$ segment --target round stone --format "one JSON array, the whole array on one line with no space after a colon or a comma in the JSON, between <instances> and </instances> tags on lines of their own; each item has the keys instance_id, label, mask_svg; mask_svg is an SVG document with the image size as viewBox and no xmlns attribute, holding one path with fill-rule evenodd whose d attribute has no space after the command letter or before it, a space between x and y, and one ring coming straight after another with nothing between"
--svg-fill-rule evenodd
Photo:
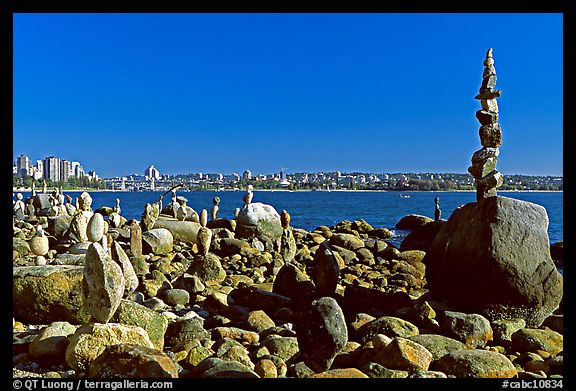
<instances>
[{"instance_id":1,"label":"round stone","mask_svg":"<svg viewBox=\"0 0 576 391\"><path fill-rule=\"evenodd\" d=\"M104 234L105 228L104 219L102 215L98 213L94 213L90 219L88 223L87 230L87 237L90 242L99 242Z\"/></svg>"}]
</instances>

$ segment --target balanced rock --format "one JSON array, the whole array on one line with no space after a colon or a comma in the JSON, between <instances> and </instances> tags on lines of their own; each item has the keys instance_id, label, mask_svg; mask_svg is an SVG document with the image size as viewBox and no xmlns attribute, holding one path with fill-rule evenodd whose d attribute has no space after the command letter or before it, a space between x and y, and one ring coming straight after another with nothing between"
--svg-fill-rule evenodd
<instances>
[{"instance_id":1,"label":"balanced rock","mask_svg":"<svg viewBox=\"0 0 576 391\"><path fill-rule=\"evenodd\" d=\"M133 266L130 259L121 246L118 242L114 241L111 247L111 253L112 259L118 263L121 268L125 283L124 297L128 297L131 293L135 291L139 284L139 281Z\"/></svg>"},{"instance_id":2,"label":"balanced rock","mask_svg":"<svg viewBox=\"0 0 576 391\"><path fill-rule=\"evenodd\" d=\"M99 242L104 234L105 228L105 224L103 216L99 213L94 213L90 219L88 223L86 232L88 240L91 242Z\"/></svg>"},{"instance_id":3,"label":"balanced rock","mask_svg":"<svg viewBox=\"0 0 576 391\"><path fill-rule=\"evenodd\" d=\"M87 288L85 303L86 308L91 314L94 320L101 323L107 323L113 315L120 304L124 293L125 286L125 282L121 267L113 260L109 256L102 246L98 243L92 243L87 251L84 267L84 277Z\"/></svg>"},{"instance_id":4,"label":"balanced rock","mask_svg":"<svg viewBox=\"0 0 576 391\"><path fill-rule=\"evenodd\" d=\"M559 306L563 293L563 280L550 257L548 234L548 217L543 206L519 200L499 196L486 198L474 203L470 203L455 210L449 219L437 235L425 258L427 282L433 295L447 301L459 311L480 314L492 321L507 318L523 318L528 326L537 327Z\"/></svg>"},{"instance_id":5,"label":"balanced rock","mask_svg":"<svg viewBox=\"0 0 576 391\"><path fill-rule=\"evenodd\" d=\"M283 232L279 214L273 206L266 204L255 202L242 206L236 219L236 237L242 239L249 239L256 237L266 245L266 249L271 250L277 247Z\"/></svg>"}]
</instances>

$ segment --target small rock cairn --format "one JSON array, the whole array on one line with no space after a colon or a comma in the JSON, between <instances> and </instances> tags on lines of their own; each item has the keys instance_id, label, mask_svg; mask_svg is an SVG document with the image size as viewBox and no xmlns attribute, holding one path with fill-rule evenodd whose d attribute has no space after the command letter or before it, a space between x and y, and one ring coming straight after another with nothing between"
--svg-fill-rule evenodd
<instances>
[{"instance_id":1,"label":"small rock cairn","mask_svg":"<svg viewBox=\"0 0 576 391\"><path fill-rule=\"evenodd\" d=\"M475 98L481 101L482 109L476 112L476 116L481 124L479 131L481 144L483 148L475 152L472 157L472 166L468 168L469 173L474 177L477 189L477 201L489 197L496 196L496 188L502 185L504 177L496 168L502 137L502 133L498 120L499 118L496 98L501 95L501 90L495 90L494 87L497 79L494 64L494 60L492 56L493 51L491 47L486 54L486 58L484 62L483 81L479 93Z\"/></svg>"}]
</instances>

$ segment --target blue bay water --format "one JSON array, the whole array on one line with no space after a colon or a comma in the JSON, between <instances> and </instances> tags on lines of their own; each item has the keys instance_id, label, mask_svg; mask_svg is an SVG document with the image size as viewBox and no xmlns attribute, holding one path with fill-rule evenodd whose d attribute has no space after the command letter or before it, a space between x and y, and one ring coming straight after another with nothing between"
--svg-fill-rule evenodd
<instances>
[{"instance_id":1,"label":"blue bay water","mask_svg":"<svg viewBox=\"0 0 576 391\"><path fill-rule=\"evenodd\" d=\"M457 207L475 201L475 192L402 192L410 198L401 198L399 192L367 192L343 191L319 192L255 191L253 202L262 202L274 206L279 213L284 209L290 213L292 226L310 231L321 225L332 226L343 220L363 219L376 228L383 227L394 230L396 235L390 242L398 245L407 233L394 228L395 224L403 217L409 214L417 214L434 217L434 198L438 197L443 219L448 219ZM541 205L546 209L549 219L549 241L553 243L563 240L563 192L498 192L499 195L531 202ZM145 203L155 203L164 192L91 192L93 210L103 206L114 207L116 198L121 200L122 215L128 219L140 220ZM242 206L243 191L225 191L221 192L203 191L178 192L177 195L185 197L188 201L187 205L193 208L199 213L204 209L211 210L213 197L217 196L221 199L218 217L230 219L234 217L234 210ZM164 205L171 202L171 193L163 198ZM81 192L64 192L74 198L79 196ZM26 198L30 193L22 193Z\"/></svg>"}]
</instances>

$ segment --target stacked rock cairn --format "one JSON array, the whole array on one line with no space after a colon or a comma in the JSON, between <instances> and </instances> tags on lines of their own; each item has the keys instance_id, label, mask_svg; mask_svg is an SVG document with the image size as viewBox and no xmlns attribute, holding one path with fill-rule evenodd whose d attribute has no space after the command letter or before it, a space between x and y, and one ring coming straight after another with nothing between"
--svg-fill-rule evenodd
<instances>
[{"instance_id":1,"label":"stacked rock cairn","mask_svg":"<svg viewBox=\"0 0 576 391\"><path fill-rule=\"evenodd\" d=\"M472 166L468 168L469 173L475 178L477 193L477 201L489 197L496 196L496 188L502 185L504 177L496 168L502 137L501 129L498 122L499 116L498 105L496 99L501 95L501 91L494 89L497 79L494 64L494 60L492 56L493 51L491 47L486 54L486 58L484 62L483 81L479 93L475 98L481 102L482 109L476 112L476 116L481 124L479 131L481 144L483 148L475 152L472 157Z\"/></svg>"}]
</instances>

